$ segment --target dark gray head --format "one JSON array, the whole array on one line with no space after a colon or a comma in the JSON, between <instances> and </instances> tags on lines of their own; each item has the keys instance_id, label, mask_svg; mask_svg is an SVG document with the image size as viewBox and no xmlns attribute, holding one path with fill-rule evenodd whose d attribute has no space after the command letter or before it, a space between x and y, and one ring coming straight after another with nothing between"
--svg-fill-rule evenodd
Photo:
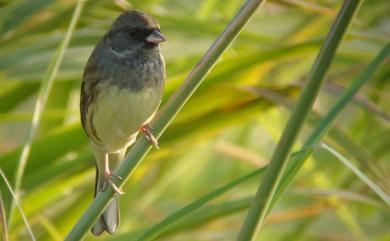
<instances>
[{"instance_id":1,"label":"dark gray head","mask_svg":"<svg viewBox=\"0 0 390 241\"><path fill-rule=\"evenodd\" d=\"M108 33L107 38L109 46L117 53L129 53L138 50L158 50L158 44L166 40L160 31L160 27L158 21L154 18L140 11L134 10L123 12L116 20L115 20Z\"/></svg>"}]
</instances>

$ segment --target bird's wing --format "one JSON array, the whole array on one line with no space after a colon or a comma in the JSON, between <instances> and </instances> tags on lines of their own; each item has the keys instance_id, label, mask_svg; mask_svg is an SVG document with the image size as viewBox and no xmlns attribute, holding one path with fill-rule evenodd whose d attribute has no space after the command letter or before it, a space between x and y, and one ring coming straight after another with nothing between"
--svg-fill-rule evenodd
<instances>
[{"instance_id":1,"label":"bird's wing","mask_svg":"<svg viewBox=\"0 0 390 241\"><path fill-rule=\"evenodd\" d=\"M93 117L93 110L92 105L94 104L99 93L98 85L101 80L101 76L97 67L97 60L96 47L88 61L85 69L81 86L80 107L81 123L85 131L90 138L96 143L100 142L99 137L98 137L92 121Z\"/></svg>"}]
</instances>

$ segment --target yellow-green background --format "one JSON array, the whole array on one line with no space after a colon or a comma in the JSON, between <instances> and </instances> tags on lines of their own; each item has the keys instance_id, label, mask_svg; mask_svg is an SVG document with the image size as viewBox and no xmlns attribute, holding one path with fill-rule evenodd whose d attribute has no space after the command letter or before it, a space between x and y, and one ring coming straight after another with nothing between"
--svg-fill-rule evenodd
<instances>
[{"instance_id":1,"label":"yellow-green background","mask_svg":"<svg viewBox=\"0 0 390 241\"><path fill-rule=\"evenodd\" d=\"M97 239L89 235L87 240L128 240L181 207L222 185L267 163L289 115L290 108L285 108L283 102L294 102L342 1L320 0L276 0L265 2L255 15L160 140L161 151L153 150L139 167L124 188L126 194L121 197L121 228L115 236L104 235ZM91 152L79 121L79 89L84 66L93 47L109 27L115 17L125 8L133 7L152 14L160 21L161 29L167 40L161 47L167 66L167 82L164 101L171 95L245 1L237 0L139 0L133 1L89 0L83 10L49 97L27 165L22 184L21 204L38 240L62 240L92 200L95 168ZM335 158L324 150L317 150L307 162L292 185L270 215L258 240L389 240L390 215L377 196L359 179ZM76 2L68 0L1 0L0 5L0 167L13 183L21 146L27 135L38 88L49 63L69 24ZM390 69L388 61L375 75L343 113L337 123L339 133L344 139L328 136L325 141L343 154L369 176L366 166L378 167L389 175L390 143ZM314 109L320 115L325 114L341 93L390 38L390 4L385 0L365 0L338 51ZM208 240L234 240L240 228L259 178L255 178L230 191L181 221L158 239L183 241ZM25 227L17 210L9 231L10 240L29 240ZM1 179L0 184L5 206L9 205L10 198ZM316 124L310 120L305 126L302 137L307 136ZM373 178L377 184L388 187L390 178ZM360 151L367 151L372 158L359 158ZM293 150L298 150L303 137Z\"/></svg>"}]
</instances>

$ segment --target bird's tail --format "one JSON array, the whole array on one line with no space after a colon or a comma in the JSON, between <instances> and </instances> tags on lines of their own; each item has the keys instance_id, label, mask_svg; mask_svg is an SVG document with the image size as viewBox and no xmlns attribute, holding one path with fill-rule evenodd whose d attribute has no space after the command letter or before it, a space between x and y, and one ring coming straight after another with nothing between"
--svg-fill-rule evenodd
<instances>
[{"instance_id":1,"label":"bird's tail","mask_svg":"<svg viewBox=\"0 0 390 241\"><path fill-rule=\"evenodd\" d=\"M92 227L91 231L93 235L99 235L103 232L106 231L111 234L115 233L118 229L120 220L119 203L119 197L116 195L110 202L105 210L99 218L96 224ZM94 148L94 150L97 165L96 166L95 192L95 197L99 192L104 191L108 184L105 178L104 171L104 153ZM118 153L109 154L110 170L115 171L117 166L124 156L125 152L124 150Z\"/></svg>"}]
</instances>

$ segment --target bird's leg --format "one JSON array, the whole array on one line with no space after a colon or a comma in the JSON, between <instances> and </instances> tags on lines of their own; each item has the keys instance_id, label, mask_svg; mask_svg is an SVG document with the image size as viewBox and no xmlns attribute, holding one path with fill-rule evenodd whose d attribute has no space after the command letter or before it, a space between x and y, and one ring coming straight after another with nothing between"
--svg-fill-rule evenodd
<instances>
[{"instance_id":1,"label":"bird's leg","mask_svg":"<svg viewBox=\"0 0 390 241\"><path fill-rule=\"evenodd\" d=\"M157 149L159 149L158 144L158 143L157 139L156 139L151 131L151 127L150 127L149 123L146 123L141 126L139 130L143 133L149 142Z\"/></svg>"},{"instance_id":2,"label":"bird's leg","mask_svg":"<svg viewBox=\"0 0 390 241\"><path fill-rule=\"evenodd\" d=\"M116 176L110 171L109 166L109 162L108 153L105 153L104 160L104 172L106 180L112 187L116 193L120 195L124 194L124 193L121 189L116 186L112 179L112 176Z\"/></svg>"}]
</instances>

